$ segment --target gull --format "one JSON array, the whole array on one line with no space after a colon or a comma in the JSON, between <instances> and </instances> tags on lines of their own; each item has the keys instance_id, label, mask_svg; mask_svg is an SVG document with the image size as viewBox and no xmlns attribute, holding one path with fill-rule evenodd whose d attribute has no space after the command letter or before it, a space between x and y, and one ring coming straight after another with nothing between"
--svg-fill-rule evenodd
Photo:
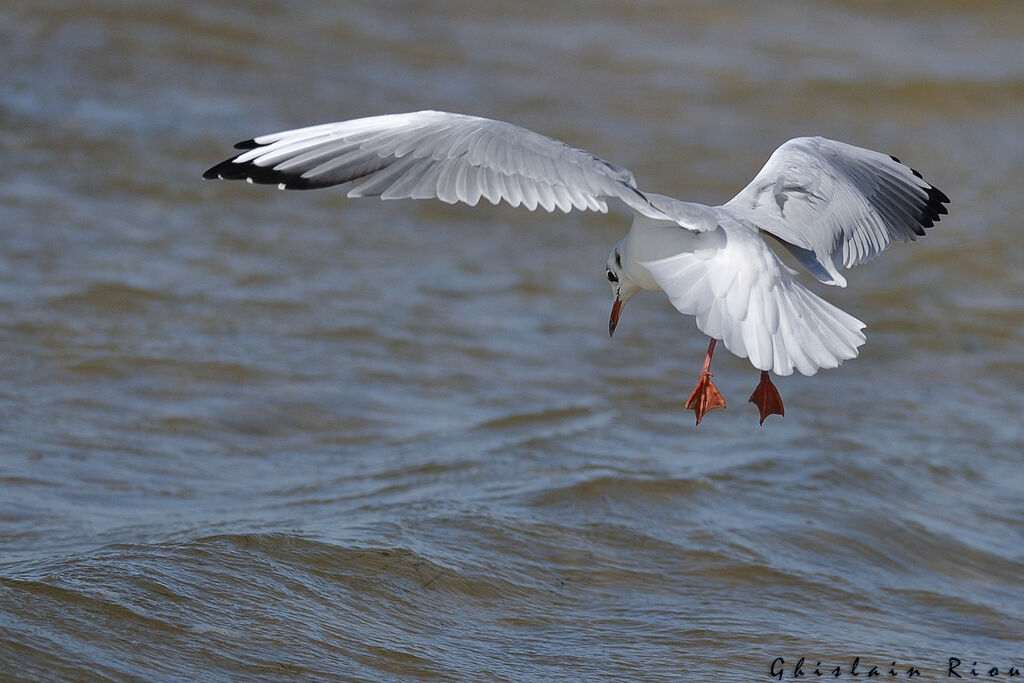
<instances>
[{"instance_id":1,"label":"gull","mask_svg":"<svg viewBox=\"0 0 1024 683\"><path fill-rule=\"evenodd\" d=\"M422 111L367 117L262 135L234 145L241 152L205 171L203 179L243 179L287 189L313 189L360 181L348 190L348 197L410 198L476 205L480 199L547 211L580 209L607 212L607 199L620 200L632 213L631 228L609 253L605 273L614 295L608 329L613 335L624 305L641 290L664 292L678 312L695 317L697 328L711 339L696 386L684 406L695 412L698 425L707 411L726 404L711 378L710 366L717 341L760 371L760 381L748 401L758 407L761 425L772 414L784 415L783 402L768 373L786 376L796 371L809 376L856 357L865 339L863 322L822 299L797 281L797 271L783 263L764 238L789 252L802 267L824 284L846 287L841 271L871 260L894 240L913 241L947 213L948 197L898 158L823 137L798 137L782 144L748 185L724 205L710 207L640 190L632 171L557 140L507 122L456 113Z\"/></svg>"}]
</instances>

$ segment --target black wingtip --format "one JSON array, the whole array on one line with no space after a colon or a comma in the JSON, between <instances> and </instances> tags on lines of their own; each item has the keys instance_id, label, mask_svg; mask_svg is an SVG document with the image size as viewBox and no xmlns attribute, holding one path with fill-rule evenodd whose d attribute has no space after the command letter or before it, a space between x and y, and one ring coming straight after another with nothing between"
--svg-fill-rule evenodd
<instances>
[{"instance_id":1,"label":"black wingtip","mask_svg":"<svg viewBox=\"0 0 1024 683\"><path fill-rule=\"evenodd\" d=\"M920 223L923 228L929 228L941 220L941 216L949 214L945 204L951 203L949 197L939 189L929 185L927 189L927 200L921 210ZM924 234L923 230L917 234Z\"/></svg>"},{"instance_id":2,"label":"black wingtip","mask_svg":"<svg viewBox=\"0 0 1024 683\"><path fill-rule=\"evenodd\" d=\"M948 212L943 204L949 204L951 201L947 195L936 187L929 187L929 201L934 202L938 204L939 213L946 214Z\"/></svg>"},{"instance_id":3,"label":"black wingtip","mask_svg":"<svg viewBox=\"0 0 1024 683\"><path fill-rule=\"evenodd\" d=\"M920 215L917 219L919 224L911 226L914 233L920 236L925 234L924 229L933 227L935 223L939 222L942 215L947 215L948 211L945 205L950 203L950 199L944 192L926 182L923 187L927 195L923 205L920 209ZM896 155L888 155L893 161L906 167L919 180L924 181L922 174L915 169L906 165Z\"/></svg>"},{"instance_id":4,"label":"black wingtip","mask_svg":"<svg viewBox=\"0 0 1024 683\"><path fill-rule=\"evenodd\" d=\"M271 167L259 166L251 162L236 163L237 156L219 163L205 171L202 176L204 180L222 179L227 180L244 180L257 184L273 184L282 189L295 190L304 190L320 188L331 184L322 182L314 182L302 177L280 172Z\"/></svg>"},{"instance_id":5,"label":"black wingtip","mask_svg":"<svg viewBox=\"0 0 1024 683\"><path fill-rule=\"evenodd\" d=\"M242 179L246 176L238 172L245 166L243 165L234 163L234 157L219 163L206 170L203 174L203 179L209 180L216 179Z\"/></svg>"},{"instance_id":6,"label":"black wingtip","mask_svg":"<svg viewBox=\"0 0 1024 683\"><path fill-rule=\"evenodd\" d=\"M247 176L238 172L241 168L247 167L247 164L236 164L234 161L238 155L234 157L224 161L206 170L202 176L204 180L225 179L243 179ZM261 146L253 138L235 143L234 148L240 150L250 150Z\"/></svg>"}]
</instances>

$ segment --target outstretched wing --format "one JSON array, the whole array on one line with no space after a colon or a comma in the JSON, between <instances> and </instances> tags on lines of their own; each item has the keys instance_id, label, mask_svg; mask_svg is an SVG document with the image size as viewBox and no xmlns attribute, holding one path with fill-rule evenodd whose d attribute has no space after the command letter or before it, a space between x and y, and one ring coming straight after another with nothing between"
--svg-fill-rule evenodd
<instances>
[{"instance_id":1,"label":"outstretched wing","mask_svg":"<svg viewBox=\"0 0 1024 683\"><path fill-rule=\"evenodd\" d=\"M791 140L780 146L753 180L720 209L779 238L816 277L825 283L845 286L846 280L839 272L840 267L851 267L872 259L896 239L905 242L914 240L947 213L948 197L894 157L821 137L805 137Z\"/></svg>"},{"instance_id":2,"label":"outstretched wing","mask_svg":"<svg viewBox=\"0 0 1024 683\"><path fill-rule=\"evenodd\" d=\"M568 212L573 208L607 212L606 198L618 198L638 213L655 219L679 221L654 207L638 189L632 172L554 139L505 122L465 115L432 111L385 115L309 127L261 136L235 145L245 151L205 171L203 178L245 179L251 182L276 184L282 189L312 189L366 179L348 192L349 197L378 196L383 199L436 198L448 203L476 205L482 196L495 205L502 200L512 205Z\"/></svg>"}]
</instances>

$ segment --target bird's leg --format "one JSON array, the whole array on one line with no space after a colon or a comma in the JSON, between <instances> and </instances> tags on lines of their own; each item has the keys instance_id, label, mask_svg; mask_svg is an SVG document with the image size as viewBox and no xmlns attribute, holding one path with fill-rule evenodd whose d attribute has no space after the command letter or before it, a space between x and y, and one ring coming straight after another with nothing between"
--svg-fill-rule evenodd
<instances>
[{"instance_id":1,"label":"bird's leg","mask_svg":"<svg viewBox=\"0 0 1024 683\"><path fill-rule=\"evenodd\" d=\"M767 371L761 371L761 375L759 383L749 398L749 402L755 404L758 408L760 412L760 423L762 424L769 415L774 414L784 416L784 407L780 396Z\"/></svg>"},{"instance_id":2,"label":"bird's leg","mask_svg":"<svg viewBox=\"0 0 1024 683\"><path fill-rule=\"evenodd\" d=\"M712 338L710 342L705 360L696 386L686 402L685 408L696 411L696 423L699 424L705 412L715 408L726 408L725 401L711 380L712 375L709 370L717 339Z\"/></svg>"}]
</instances>

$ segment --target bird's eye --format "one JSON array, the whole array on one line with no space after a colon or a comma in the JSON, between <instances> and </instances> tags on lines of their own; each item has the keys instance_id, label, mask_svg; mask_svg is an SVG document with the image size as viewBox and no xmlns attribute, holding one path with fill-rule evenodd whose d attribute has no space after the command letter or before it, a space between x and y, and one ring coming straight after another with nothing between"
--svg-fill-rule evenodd
<instances>
[{"instance_id":1,"label":"bird's eye","mask_svg":"<svg viewBox=\"0 0 1024 683\"><path fill-rule=\"evenodd\" d=\"M607 277L609 281L613 283L617 283L619 280L616 274L609 270L607 272Z\"/></svg>"}]
</instances>

